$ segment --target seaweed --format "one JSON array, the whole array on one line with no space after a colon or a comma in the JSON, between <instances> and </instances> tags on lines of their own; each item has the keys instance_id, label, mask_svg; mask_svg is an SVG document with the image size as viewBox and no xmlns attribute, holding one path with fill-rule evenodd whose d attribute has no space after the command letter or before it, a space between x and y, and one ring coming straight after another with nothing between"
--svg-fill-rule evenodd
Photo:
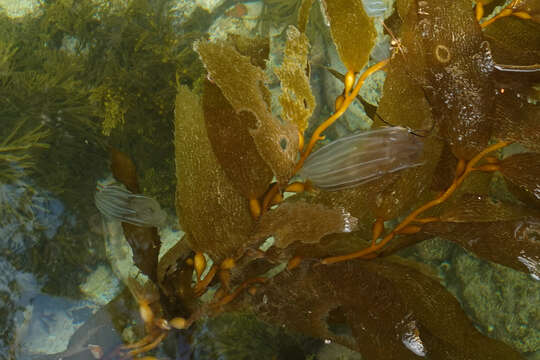
<instances>
[{"instance_id":1,"label":"seaweed","mask_svg":"<svg viewBox=\"0 0 540 360\"><path fill-rule=\"evenodd\" d=\"M470 322L457 301L436 281L428 273L403 262L388 259L335 265L328 268L303 265L289 273L284 272L276 277L252 299L245 300L253 303L258 314L269 321L318 338L330 339L356 349L369 359L384 359L389 358L412 359L429 354L438 359L474 359L480 356L486 359L521 359L520 354L501 342L482 336Z\"/></svg>"},{"instance_id":2,"label":"seaweed","mask_svg":"<svg viewBox=\"0 0 540 360\"><path fill-rule=\"evenodd\" d=\"M211 77L220 88L226 98L237 112L249 112L256 117L256 127L250 129L250 134L253 138L259 153L274 173L279 182L283 183L292 175L299 144L298 139L298 129L291 123L282 123L272 115L267 102L268 96L268 91L264 86L264 74L262 69L252 64L249 58L240 54L233 46L223 43L197 42L194 47L200 55ZM219 60L227 57L231 62L223 62Z\"/></svg>"},{"instance_id":3,"label":"seaweed","mask_svg":"<svg viewBox=\"0 0 540 360\"><path fill-rule=\"evenodd\" d=\"M308 120L311 116L316 106L315 99L311 92L309 84L309 80L306 74L308 49L309 50L307 36L291 25L287 30L287 39L283 62L280 67L274 70L280 81L282 93L279 99L282 108L281 117L287 121L295 123L302 136L308 125Z\"/></svg>"},{"instance_id":4,"label":"seaweed","mask_svg":"<svg viewBox=\"0 0 540 360\"><path fill-rule=\"evenodd\" d=\"M214 261L219 262L230 256L240 248L247 245L248 235L253 223L249 210L247 200L237 192L223 170L220 166L209 141L204 121L204 113L198 96L194 94L186 87L182 86L179 90L176 103L175 138L177 190L176 192L179 221L183 229L190 234L190 244L193 250L208 253Z\"/></svg>"},{"instance_id":5,"label":"seaweed","mask_svg":"<svg viewBox=\"0 0 540 360\"><path fill-rule=\"evenodd\" d=\"M374 45L376 34L373 21L366 13L361 0L342 1L340 0L329 0L323 2L330 26L332 37L339 53L341 60L348 70L356 73L360 71L368 61L371 50Z\"/></svg>"},{"instance_id":6,"label":"seaweed","mask_svg":"<svg viewBox=\"0 0 540 360\"><path fill-rule=\"evenodd\" d=\"M220 162L229 164L223 170L237 190L248 199L258 198L263 195L273 175L272 171L256 150L256 144L248 131L256 126L256 119L251 113L245 112L237 113L232 107L215 84L205 80L203 90L203 103L206 127L213 150Z\"/></svg>"}]
</instances>

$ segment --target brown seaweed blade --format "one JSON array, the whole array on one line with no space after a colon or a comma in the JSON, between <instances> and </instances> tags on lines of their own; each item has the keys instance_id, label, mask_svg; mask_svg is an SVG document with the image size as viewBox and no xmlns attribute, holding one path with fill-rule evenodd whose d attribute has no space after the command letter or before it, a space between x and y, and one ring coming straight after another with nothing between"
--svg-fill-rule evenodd
<instances>
[{"instance_id":1,"label":"brown seaweed blade","mask_svg":"<svg viewBox=\"0 0 540 360\"><path fill-rule=\"evenodd\" d=\"M434 236L439 236L456 243L475 254L481 258L501 264L532 275L540 279L540 212L526 207L491 200L487 196L475 195L462 196L455 202L452 208L440 215L441 222L426 223L422 228L422 233Z\"/></svg>"},{"instance_id":2,"label":"brown seaweed blade","mask_svg":"<svg viewBox=\"0 0 540 360\"><path fill-rule=\"evenodd\" d=\"M181 226L189 235L190 243L194 251L208 253L215 262L220 262L225 258L232 256L245 245L253 225L247 202L233 186L219 164L208 138L203 116L203 111L198 97L185 87L180 87L176 100L175 115L175 152L177 183L176 204L177 212Z\"/></svg>"},{"instance_id":3,"label":"brown seaweed blade","mask_svg":"<svg viewBox=\"0 0 540 360\"><path fill-rule=\"evenodd\" d=\"M447 210L440 214L439 219L443 222L461 223L506 221L522 219L535 213L534 211L526 207L510 203L507 203L491 199L488 195L474 194L466 194L459 197L453 201Z\"/></svg>"},{"instance_id":4,"label":"brown seaweed blade","mask_svg":"<svg viewBox=\"0 0 540 360\"><path fill-rule=\"evenodd\" d=\"M249 199L258 198L266 191L273 175L271 170L258 153L254 140L249 133L249 129L256 127L256 118L250 112L243 112L237 113L223 95L220 89L209 81L204 81L203 100L204 115L207 132L214 152L221 166L231 182L240 193Z\"/></svg>"},{"instance_id":5,"label":"brown seaweed blade","mask_svg":"<svg viewBox=\"0 0 540 360\"><path fill-rule=\"evenodd\" d=\"M469 320L454 297L435 280L418 270L398 262L378 261L342 263L327 267L302 265L290 273L281 273L257 295L254 301L257 311L267 320L317 337L334 340L361 352L366 359L416 359L421 356L437 359L493 359L521 359L520 355L505 344L488 338L480 334ZM349 331L337 333L334 324Z\"/></svg>"},{"instance_id":6,"label":"brown seaweed blade","mask_svg":"<svg viewBox=\"0 0 540 360\"><path fill-rule=\"evenodd\" d=\"M495 122L493 136L500 139L510 141L516 141L531 151L536 152L540 152L540 106L528 103L517 97L515 93L507 90L498 100L496 104Z\"/></svg>"},{"instance_id":7,"label":"brown seaweed blade","mask_svg":"<svg viewBox=\"0 0 540 360\"><path fill-rule=\"evenodd\" d=\"M523 153L510 156L501 161L500 166L500 171L508 182L515 186L509 186L510 191L521 200L538 208L540 207L540 154L534 153Z\"/></svg>"},{"instance_id":8,"label":"brown seaweed blade","mask_svg":"<svg viewBox=\"0 0 540 360\"><path fill-rule=\"evenodd\" d=\"M272 114L267 101L268 91L264 86L264 73L262 69L252 64L250 58L242 55L232 46L224 42L216 43L200 41L195 44L195 49L199 54L211 78L220 88L222 92L234 109L238 112L246 111L252 114L257 119L256 126L249 131L257 147L258 152L272 170L280 183L285 184L293 174L294 167L298 150L298 129L292 124L288 123L282 124Z\"/></svg>"},{"instance_id":9,"label":"brown seaweed blade","mask_svg":"<svg viewBox=\"0 0 540 360\"><path fill-rule=\"evenodd\" d=\"M449 0L437 1L417 1L417 7L411 7L410 12L414 11L418 14L415 32L416 40L421 48L427 66L424 70L425 88L430 100L435 118L439 119L442 137L448 142L457 158L468 160L487 146L491 131L492 122L489 117L494 103L494 88L492 82L494 66L488 42L484 40L481 29L474 16L469 0Z\"/></svg>"},{"instance_id":10,"label":"brown seaweed blade","mask_svg":"<svg viewBox=\"0 0 540 360\"><path fill-rule=\"evenodd\" d=\"M422 230L426 233L453 241L480 257L531 275L536 279L540 279L540 248L538 236L540 232L540 218L526 218L521 220L480 223L437 223L427 224Z\"/></svg>"},{"instance_id":11,"label":"brown seaweed blade","mask_svg":"<svg viewBox=\"0 0 540 360\"><path fill-rule=\"evenodd\" d=\"M424 138L424 148L425 164L418 167L404 170L398 174L389 174L367 184L362 184L354 188L340 190L333 192L320 192L317 196L317 201L333 208L344 208L358 219L362 227L370 227L375 218L391 219L396 217L408 210L425 195L429 189L429 179L435 169L442 146L439 140L433 137ZM429 129L433 124L429 107L422 90L418 84L411 80L406 61L400 56L396 56L391 60L383 94L378 111L382 118L393 124L417 130ZM385 125L376 121L375 125ZM346 236L355 242L353 237Z\"/></svg>"},{"instance_id":12,"label":"brown seaweed blade","mask_svg":"<svg viewBox=\"0 0 540 360\"><path fill-rule=\"evenodd\" d=\"M430 179L435 171L442 148L442 142L435 137L430 136L423 138L424 150L424 165L404 170L398 174L387 176L374 182L378 185L372 189L376 195L374 204L367 205L374 210L376 218L389 219L397 217L407 211L429 193L430 187ZM420 132L424 130L429 131L433 126L433 122L428 104L421 88L411 78L408 69L408 60L404 60L401 56L396 56L391 61L384 87L383 96L379 105L378 112L382 118L391 123ZM383 125L379 121L375 121L375 125ZM383 183L387 184L377 189Z\"/></svg>"},{"instance_id":13,"label":"brown seaweed blade","mask_svg":"<svg viewBox=\"0 0 540 360\"><path fill-rule=\"evenodd\" d=\"M352 216L342 209L331 209L321 205L315 204L311 204L301 201L295 202L287 202L281 205L276 209L265 213L261 218L257 226L253 237L262 240L273 235L275 239L275 247L284 248L295 242L308 243L316 243L324 236L328 234L354 231L357 226L357 219Z\"/></svg>"},{"instance_id":14,"label":"brown seaweed blade","mask_svg":"<svg viewBox=\"0 0 540 360\"><path fill-rule=\"evenodd\" d=\"M158 257L161 243L159 235L156 227L141 227L126 222L122 222L122 226L124 234L133 252L133 261L138 268L153 281L157 282L157 271ZM111 166L114 177L125 185L131 192L138 193L139 191L136 169L135 165L131 159L125 154L115 149L111 149L111 156L112 162Z\"/></svg>"},{"instance_id":15,"label":"brown seaweed blade","mask_svg":"<svg viewBox=\"0 0 540 360\"><path fill-rule=\"evenodd\" d=\"M282 107L281 117L291 123L295 123L302 136L308 125L308 121L312 114L316 105L315 98L312 93L309 82L309 78L306 74L307 62L307 58L309 50L309 42L307 36L291 25L287 30L287 39L283 62L279 68L273 70L280 79L281 93L279 100Z\"/></svg>"},{"instance_id":16,"label":"brown seaweed blade","mask_svg":"<svg viewBox=\"0 0 540 360\"><path fill-rule=\"evenodd\" d=\"M341 59L348 71L355 72L359 72L367 62L376 37L376 33L372 19L368 17L365 11L361 0L324 0L323 3L327 17L330 23L331 34Z\"/></svg>"}]
</instances>

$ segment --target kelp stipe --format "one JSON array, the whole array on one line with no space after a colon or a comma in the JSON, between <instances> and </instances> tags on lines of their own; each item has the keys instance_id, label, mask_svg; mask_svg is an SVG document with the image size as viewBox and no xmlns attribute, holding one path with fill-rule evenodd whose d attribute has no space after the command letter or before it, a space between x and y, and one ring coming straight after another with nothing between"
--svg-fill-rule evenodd
<instances>
[{"instance_id":1,"label":"kelp stipe","mask_svg":"<svg viewBox=\"0 0 540 360\"><path fill-rule=\"evenodd\" d=\"M154 199L141 195L132 193L123 187L117 184L107 184L109 185L98 184L94 197L96 206L102 215L120 221L143 227L156 227L164 223L166 217L166 213L161 208L158 202Z\"/></svg>"},{"instance_id":2,"label":"kelp stipe","mask_svg":"<svg viewBox=\"0 0 540 360\"><path fill-rule=\"evenodd\" d=\"M387 127L356 134L339 139L323 147L308 157L303 167L300 171L300 175L311 181L315 186L325 190L337 190L355 186L375 179L389 173L408 168L418 166L422 164L423 143L421 139L402 127Z\"/></svg>"}]
</instances>

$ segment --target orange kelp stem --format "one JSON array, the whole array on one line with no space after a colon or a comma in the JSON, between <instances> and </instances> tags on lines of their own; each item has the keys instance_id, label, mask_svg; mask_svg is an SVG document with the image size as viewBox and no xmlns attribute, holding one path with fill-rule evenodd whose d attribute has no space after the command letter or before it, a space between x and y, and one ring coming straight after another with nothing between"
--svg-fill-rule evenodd
<instances>
[{"instance_id":1,"label":"orange kelp stem","mask_svg":"<svg viewBox=\"0 0 540 360\"><path fill-rule=\"evenodd\" d=\"M514 0L509 4L494 17L480 24L481 27L484 28L488 26L497 20L501 18L513 15L522 19L529 20L533 17L525 11L516 11L516 7L520 2L522 0ZM479 20L478 16L481 16L480 12L480 8L477 8L477 18Z\"/></svg>"},{"instance_id":2,"label":"orange kelp stem","mask_svg":"<svg viewBox=\"0 0 540 360\"><path fill-rule=\"evenodd\" d=\"M511 143L502 141L488 147L469 161L462 174L454 180L451 186L441 195L435 199L423 205L411 213L393 230L388 234L378 243L372 243L372 245L360 251L345 255L325 258L320 262L324 264L329 264L363 257L367 255L370 255L382 248L397 234L403 231L405 233L412 233L408 230L410 229L409 224L416 221L418 216L425 211L447 200L468 175L471 172L478 169L473 167L486 155L510 144ZM418 223L429 222L424 219L418 219ZM427 218L430 220L434 220L436 218Z\"/></svg>"},{"instance_id":3,"label":"orange kelp stem","mask_svg":"<svg viewBox=\"0 0 540 360\"><path fill-rule=\"evenodd\" d=\"M352 81L355 79L353 73L349 71L346 75L345 97L336 112L321 124L314 132L306 148L302 153L300 158L294 169L294 175L298 172L313 149L317 141L324 139L325 138L320 135L341 116L345 113L350 104L354 101L367 77L385 67L389 63L389 59L386 59L371 66L362 74L358 80L354 88L350 93L349 91L352 86ZM277 182L270 187L262 202L262 212L266 211L274 197L279 190Z\"/></svg>"},{"instance_id":4,"label":"orange kelp stem","mask_svg":"<svg viewBox=\"0 0 540 360\"><path fill-rule=\"evenodd\" d=\"M303 152L299 161L296 165L294 173L300 170L304 162L311 152L317 141L322 140L321 134L341 116L347 109L354 99L355 99L368 76L381 69L389 63L389 59L386 59L368 68L359 78L353 90L349 93L345 93L345 98L338 110L318 127L313 134L304 152ZM345 78L349 77L350 72L348 72Z\"/></svg>"}]
</instances>

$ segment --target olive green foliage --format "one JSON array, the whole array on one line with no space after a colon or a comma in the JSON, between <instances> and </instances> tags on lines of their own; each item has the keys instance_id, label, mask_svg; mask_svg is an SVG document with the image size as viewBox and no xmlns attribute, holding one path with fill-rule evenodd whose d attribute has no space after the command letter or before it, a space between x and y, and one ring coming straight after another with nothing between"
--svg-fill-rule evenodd
<instances>
[{"instance_id":1,"label":"olive green foliage","mask_svg":"<svg viewBox=\"0 0 540 360\"><path fill-rule=\"evenodd\" d=\"M53 239L41 241L30 250L12 259L17 268L31 271L40 278L46 270L48 277L46 292L75 295L85 272L79 269L82 264L91 265L104 259L88 250L96 247L86 225L87 216L97 213L92 200L96 180L103 177L109 165L106 159L109 146L120 148L132 156L140 170L141 191L158 198L162 206L172 206L174 194L174 177L172 135L173 108L177 82L191 85L201 75L202 67L191 47L191 42L207 25L193 21L183 30L176 24L177 18L171 10L172 2L165 0L102 1L98 0L43 0L34 13L15 19L0 11L0 136L0 184L23 180L25 175L32 174L32 184L28 188L51 191L62 199L68 209L80 216L77 230L65 224ZM22 202L17 210L4 201L0 213L30 216ZM67 281L66 275L78 273Z\"/></svg>"},{"instance_id":2,"label":"olive green foliage","mask_svg":"<svg viewBox=\"0 0 540 360\"><path fill-rule=\"evenodd\" d=\"M331 27L331 33L338 52L343 63L349 71L357 72L361 70L368 60L370 52L375 42L376 33L372 19L368 17L360 0L324 0L323 2L327 17Z\"/></svg>"},{"instance_id":3,"label":"olive green foliage","mask_svg":"<svg viewBox=\"0 0 540 360\"><path fill-rule=\"evenodd\" d=\"M111 142L134 157L141 172L141 190L157 197L164 206L172 206L173 201L174 167L172 161L172 135L173 107L177 81L190 85L202 74L202 68L191 48L191 42L194 36L199 36L198 32L184 33L175 25L175 18L171 10L171 1L165 0L156 1L140 0L133 0L124 5L111 5L102 16L102 25L94 31L94 39L89 58L90 65L94 70L96 86L92 91L91 100L98 107L98 116L103 119L102 130L105 135L111 135ZM147 157L149 148L153 149L151 158ZM136 142L130 141L135 137L140 140ZM165 161L155 162L156 157Z\"/></svg>"},{"instance_id":4,"label":"olive green foliage","mask_svg":"<svg viewBox=\"0 0 540 360\"><path fill-rule=\"evenodd\" d=\"M79 199L81 189L85 189L90 204L90 189L108 165L102 161L107 145L121 148L135 158L141 171L141 190L157 197L163 205L172 205L174 175L172 159L172 136L171 128L176 82L191 84L201 75L202 67L190 46L193 37L201 37L198 29L207 25L192 23L183 31L177 23L177 18L171 9L172 2L167 0L152 1L148 0L114 1L88 0L51 0L42 2L36 13L14 20L0 13L0 121L5 124L0 131L2 138L17 127L17 137L27 133L37 135L40 140L48 133L47 142L49 149L46 153L34 154L41 185L58 193L64 192L68 198ZM152 155L166 160L157 163L148 157L148 147L153 149ZM140 139L134 146L133 138Z\"/></svg>"},{"instance_id":5,"label":"olive green foliage","mask_svg":"<svg viewBox=\"0 0 540 360\"><path fill-rule=\"evenodd\" d=\"M93 169L88 160L78 166L77 158L83 149L86 151L99 148L99 141L92 107L88 104L89 90L84 84L84 65L74 52L66 51L50 37L40 32L46 15L35 17L28 16L15 21L0 13L0 46L1 50L0 81L0 121L3 125L0 131L0 136L3 140L2 144L11 150L8 166L20 176L25 173L19 170L35 170L38 184L57 193L64 192L69 184L83 185ZM68 162L72 167L65 167Z\"/></svg>"},{"instance_id":6,"label":"olive green foliage","mask_svg":"<svg viewBox=\"0 0 540 360\"><path fill-rule=\"evenodd\" d=\"M47 148L48 144L41 141L50 134L48 131L42 129L42 126L38 126L23 134L19 134L19 129L25 124L22 120L16 128L11 131L0 143L0 182L5 183L11 183L26 173L35 166L35 162L31 153L32 149Z\"/></svg>"},{"instance_id":7,"label":"olive green foliage","mask_svg":"<svg viewBox=\"0 0 540 360\"><path fill-rule=\"evenodd\" d=\"M308 38L295 27L290 26L287 31L287 39L284 58L282 65L274 70L280 80L282 93L279 98L282 109L281 117L296 124L299 131L303 134L308 125L308 121L312 114L316 105L315 100L310 88L309 79L306 73L309 44Z\"/></svg>"}]
</instances>

